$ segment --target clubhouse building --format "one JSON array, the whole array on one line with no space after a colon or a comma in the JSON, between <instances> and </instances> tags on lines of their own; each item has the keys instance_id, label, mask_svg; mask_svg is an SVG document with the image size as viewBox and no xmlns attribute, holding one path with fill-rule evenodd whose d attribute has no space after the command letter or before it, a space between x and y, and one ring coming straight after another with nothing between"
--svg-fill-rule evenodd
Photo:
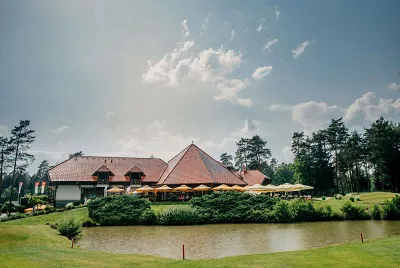
<instances>
[{"instance_id":1,"label":"clubhouse building","mask_svg":"<svg viewBox=\"0 0 400 268\"><path fill-rule=\"evenodd\" d=\"M195 187L203 184L207 186L213 187L224 184L232 186L237 185L242 186L258 184L266 185L271 182L264 174L257 170L248 170L234 171L214 159L194 144L191 144L173 158L167 163L158 158L112 157L86 156L80 156L69 159L55 166L48 171L50 182L50 187L53 191L53 197L57 206L62 206L69 202L82 201L86 198L88 199L106 195L106 189L116 186L128 191L132 191L145 185L152 186L159 186L166 185L173 187L184 185Z\"/></svg>"}]
</instances>

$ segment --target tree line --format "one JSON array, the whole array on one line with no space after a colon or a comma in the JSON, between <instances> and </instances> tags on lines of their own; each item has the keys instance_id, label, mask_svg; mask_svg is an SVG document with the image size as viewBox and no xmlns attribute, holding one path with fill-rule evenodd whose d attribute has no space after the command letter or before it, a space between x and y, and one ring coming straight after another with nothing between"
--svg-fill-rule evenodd
<instances>
[{"instance_id":1,"label":"tree line","mask_svg":"<svg viewBox=\"0 0 400 268\"><path fill-rule=\"evenodd\" d=\"M271 179L273 184L292 183L300 183L313 186L316 192L323 195L330 195L336 193L363 192L376 190L385 191L400 192L400 124L388 121L381 117L364 130L362 134L356 131L350 132L342 118L332 120L328 127L307 135L303 132L295 132L292 137L291 149L294 156L294 163L279 163L275 158L271 158L271 152L267 147L267 141L256 135L251 138L242 138L236 143L237 147L234 157L226 153L221 154L220 160L224 165L241 169L244 164L249 169L258 169Z\"/></svg>"}]
</instances>

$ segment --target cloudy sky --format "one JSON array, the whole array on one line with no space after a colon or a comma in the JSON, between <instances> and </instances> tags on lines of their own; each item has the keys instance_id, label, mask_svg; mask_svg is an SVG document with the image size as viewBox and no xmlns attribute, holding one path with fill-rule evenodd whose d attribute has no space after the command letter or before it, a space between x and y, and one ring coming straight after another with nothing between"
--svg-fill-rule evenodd
<instances>
[{"instance_id":1,"label":"cloudy sky","mask_svg":"<svg viewBox=\"0 0 400 268\"><path fill-rule=\"evenodd\" d=\"M30 119L38 137L31 149L38 160L47 159L53 164L66 158L69 153L82 150L87 155L134 156L148 157L152 154L166 161L193 141L216 159L222 152L235 153L235 143L239 138L258 134L267 140L274 157L282 161L291 161L290 146L293 131L311 132L327 125L332 118L343 117L350 128L360 130L381 115L399 122L400 102L400 1L333 1L102 1L91 1L0 1L0 135L6 135L22 119Z\"/></svg>"}]
</instances>

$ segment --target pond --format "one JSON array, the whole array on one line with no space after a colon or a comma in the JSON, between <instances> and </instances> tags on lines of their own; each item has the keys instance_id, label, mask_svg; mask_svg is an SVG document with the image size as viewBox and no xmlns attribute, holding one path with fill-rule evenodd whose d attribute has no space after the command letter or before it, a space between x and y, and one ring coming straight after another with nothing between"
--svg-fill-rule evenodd
<instances>
[{"instance_id":1,"label":"pond","mask_svg":"<svg viewBox=\"0 0 400 268\"><path fill-rule=\"evenodd\" d=\"M361 231L365 239L387 237L391 235L400 235L400 221L366 221L317 222L289 224L229 224L186 226L135 226L113 227L99 227L85 228L82 238L77 241L77 245L89 249L118 253L145 254L172 258L182 258L182 244L185 245L186 259L193 259L218 258L229 256L300 250L359 240Z\"/></svg>"}]
</instances>

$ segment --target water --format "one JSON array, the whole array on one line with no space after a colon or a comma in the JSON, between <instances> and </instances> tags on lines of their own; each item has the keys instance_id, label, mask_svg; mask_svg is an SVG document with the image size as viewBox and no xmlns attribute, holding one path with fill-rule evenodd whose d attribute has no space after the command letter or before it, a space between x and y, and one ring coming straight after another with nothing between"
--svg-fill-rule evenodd
<instances>
[{"instance_id":1,"label":"water","mask_svg":"<svg viewBox=\"0 0 400 268\"><path fill-rule=\"evenodd\" d=\"M226 224L191 226L136 226L114 227L99 227L85 228L83 237L77 241L77 245L87 249L98 250L116 253L126 253L152 255L178 259L182 257L182 244L185 244L186 258L191 259L218 258L229 256L275 252L301 250L353 241L360 240L360 233L363 233L364 239L386 237L390 235L400 235L400 221L343 221L339 222L322 222L287 224Z\"/></svg>"}]
</instances>

